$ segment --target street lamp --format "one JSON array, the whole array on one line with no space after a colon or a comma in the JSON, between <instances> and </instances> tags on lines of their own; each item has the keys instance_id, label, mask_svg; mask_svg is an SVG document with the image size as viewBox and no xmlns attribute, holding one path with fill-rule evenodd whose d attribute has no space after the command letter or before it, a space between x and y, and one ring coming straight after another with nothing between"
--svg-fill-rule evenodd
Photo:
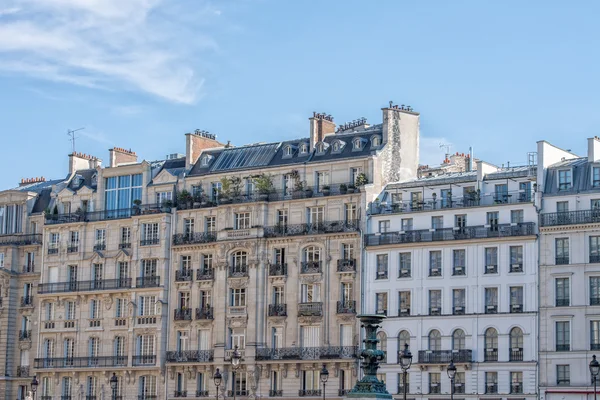
<instances>
[{"instance_id":1,"label":"street lamp","mask_svg":"<svg viewBox=\"0 0 600 400\"><path fill-rule=\"evenodd\" d=\"M404 349L401 353L400 358L400 365L403 372L403 399L406 400L407 396L407 390L408 386L407 379L407 372L410 367L412 363L412 355L409 349L409 344L405 342Z\"/></svg>"},{"instance_id":2,"label":"street lamp","mask_svg":"<svg viewBox=\"0 0 600 400\"><path fill-rule=\"evenodd\" d=\"M233 400L237 399L236 398L236 391L237 387L236 382L236 371L239 366L241 358L241 356L238 350L238 346L237 345L234 347L234 351L231 357L232 368L233 388Z\"/></svg>"},{"instance_id":3,"label":"street lamp","mask_svg":"<svg viewBox=\"0 0 600 400\"><path fill-rule=\"evenodd\" d=\"M35 374L31 382L31 390L33 394L35 400L36 393L39 383Z\"/></svg>"},{"instance_id":4,"label":"street lamp","mask_svg":"<svg viewBox=\"0 0 600 400\"><path fill-rule=\"evenodd\" d=\"M454 398L454 381L457 370L455 365L454 364L452 359L447 369L447 374L451 381L451 400L455 399Z\"/></svg>"},{"instance_id":5,"label":"street lamp","mask_svg":"<svg viewBox=\"0 0 600 400\"><path fill-rule=\"evenodd\" d=\"M329 373L327 369L326 370L326 365L324 362L322 370L320 372L320 379L323 384L323 400L325 400L325 391L326 383L328 379Z\"/></svg>"},{"instance_id":6,"label":"street lamp","mask_svg":"<svg viewBox=\"0 0 600 400\"><path fill-rule=\"evenodd\" d=\"M596 400L597 382L597 377L600 371L600 363L596 360L596 356L594 355L593 354L593 358L589 365L589 368L593 379L594 385L594 400Z\"/></svg>"},{"instance_id":7,"label":"street lamp","mask_svg":"<svg viewBox=\"0 0 600 400\"><path fill-rule=\"evenodd\" d=\"M222 376L220 372L219 368L217 368L213 378L214 379L214 383L216 386L216 400L218 400L218 397L219 387L221 384L222 380Z\"/></svg>"},{"instance_id":8,"label":"street lamp","mask_svg":"<svg viewBox=\"0 0 600 400\"><path fill-rule=\"evenodd\" d=\"M117 390L118 383L118 379L116 375L117 374L113 372L113 374L109 381L110 383L111 390L112 396L112 400L116 400Z\"/></svg>"}]
</instances>

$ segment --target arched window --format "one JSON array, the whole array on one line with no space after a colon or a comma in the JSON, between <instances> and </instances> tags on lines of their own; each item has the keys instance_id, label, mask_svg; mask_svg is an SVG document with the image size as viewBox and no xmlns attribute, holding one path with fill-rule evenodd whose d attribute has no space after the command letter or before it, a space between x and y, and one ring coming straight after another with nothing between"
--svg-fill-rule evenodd
<instances>
[{"instance_id":1,"label":"arched window","mask_svg":"<svg viewBox=\"0 0 600 400\"><path fill-rule=\"evenodd\" d=\"M410 347L410 335L408 331L404 330L400 332L398 336L398 351L403 351L405 346L405 344L409 344Z\"/></svg>"},{"instance_id":2,"label":"arched window","mask_svg":"<svg viewBox=\"0 0 600 400\"><path fill-rule=\"evenodd\" d=\"M385 363L386 361L387 351L387 336L384 332L380 331L377 335L377 339L380 341L377 344L377 349L383 351L386 355L384 358L381 362Z\"/></svg>"},{"instance_id":3,"label":"arched window","mask_svg":"<svg viewBox=\"0 0 600 400\"><path fill-rule=\"evenodd\" d=\"M484 344L485 350L484 357L484 361L497 361L498 357L497 348L498 350L498 334L495 328L488 328L485 333Z\"/></svg>"},{"instance_id":4,"label":"arched window","mask_svg":"<svg viewBox=\"0 0 600 400\"><path fill-rule=\"evenodd\" d=\"M207 166L209 163L209 157L207 156L203 156L205 157L202 157L201 161L201 165L203 166Z\"/></svg>"},{"instance_id":5,"label":"arched window","mask_svg":"<svg viewBox=\"0 0 600 400\"><path fill-rule=\"evenodd\" d=\"M461 350L465 349L465 334L463 330L461 329L457 329L453 332L452 345L452 349L455 350Z\"/></svg>"},{"instance_id":6,"label":"arched window","mask_svg":"<svg viewBox=\"0 0 600 400\"><path fill-rule=\"evenodd\" d=\"M284 150L284 155L289 156L293 155L292 154L292 150L291 146L286 146Z\"/></svg>"},{"instance_id":7,"label":"arched window","mask_svg":"<svg viewBox=\"0 0 600 400\"><path fill-rule=\"evenodd\" d=\"M302 144L300 147L300 153L304 154L308 152L308 146L306 144Z\"/></svg>"},{"instance_id":8,"label":"arched window","mask_svg":"<svg viewBox=\"0 0 600 400\"><path fill-rule=\"evenodd\" d=\"M303 255L304 261L308 262L315 261L320 261L320 250L318 247L314 246L309 246L304 249Z\"/></svg>"},{"instance_id":9,"label":"arched window","mask_svg":"<svg viewBox=\"0 0 600 400\"><path fill-rule=\"evenodd\" d=\"M510 346L509 361L523 361L523 332L520 328L516 327L510 330Z\"/></svg>"},{"instance_id":10,"label":"arched window","mask_svg":"<svg viewBox=\"0 0 600 400\"><path fill-rule=\"evenodd\" d=\"M247 271L248 259L247 252L243 251L237 251L232 254L231 261L231 272L230 270L232 276L246 276Z\"/></svg>"},{"instance_id":11,"label":"arched window","mask_svg":"<svg viewBox=\"0 0 600 400\"><path fill-rule=\"evenodd\" d=\"M429 334L429 350L434 351L441 350L441 335L439 331L437 330L432 330Z\"/></svg>"},{"instance_id":12,"label":"arched window","mask_svg":"<svg viewBox=\"0 0 600 400\"><path fill-rule=\"evenodd\" d=\"M361 140L358 138L353 141L353 149L356 150L360 150L361 148Z\"/></svg>"},{"instance_id":13,"label":"arched window","mask_svg":"<svg viewBox=\"0 0 600 400\"><path fill-rule=\"evenodd\" d=\"M375 147L380 146L381 142L381 140L379 136L374 136L372 139L372 146Z\"/></svg>"},{"instance_id":14,"label":"arched window","mask_svg":"<svg viewBox=\"0 0 600 400\"><path fill-rule=\"evenodd\" d=\"M338 152L340 150L340 146L339 141L338 143L337 141L333 143L332 147L332 151L334 152Z\"/></svg>"}]
</instances>

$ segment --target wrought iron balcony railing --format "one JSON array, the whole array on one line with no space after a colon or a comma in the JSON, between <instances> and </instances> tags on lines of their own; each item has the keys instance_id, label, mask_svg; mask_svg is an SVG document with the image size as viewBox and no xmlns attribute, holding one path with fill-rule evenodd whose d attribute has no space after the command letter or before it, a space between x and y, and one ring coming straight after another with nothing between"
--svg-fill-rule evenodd
<instances>
[{"instance_id":1,"label":"wrought iron balcony railing","mask_svg":"<svg viewBox=\"0 0 600 400\"><path fill-rule=\"evenodd\" d=\"M132 365L134 366L155 365L156 363L156 355L135 355L133 356Z\"/></svg>"},{"instance_id":2,"label":"wrought iron balcony railing","mask_svg":"<svg viewBox=\"0 0 600 400\"><path fill-rule=\"evenodd\" d=\"M460 228L441 228L434 231L427 230L417 230L401 232L392 232L377 234L371 234L365 235L365 246L375 246L393 244L398 244L428 242L462 240L469 240L489 238L510 237L529 236L535 233L535 223L531 223L507 224L500 224L493 227L479 226L472 226Z\"/></svg>"},{"instance_id":3,"label":"wrought iron balcony railing","mask_svg":"<svg viewBox=\"0 0 600 400\"><path fill-rule=\"evenodd\" d=\"M196 397L208 397L209 395L209 391L207 390L196 390Z\"/></svg>"},{"instance_id":4,"label":"wrought iron balcony railing","mask_svg":"<svg viewBox=\"0 0 600 400\"><path fill-rule=\"evenodd\" d=\"M17 377L29 377L30 375L30 366L26 365L28 366L18 366L17 369Z\"/></svg>"},{"instance_id":5,"label":"wrought iron balcony railing","mask_svg":"<svg viewBox=\"0 0 600 400\"><path fill-rule=\"evenodd\" d=\"M193 232L195 233L179 234L174 234L172 238L172 243L174 246L196 244L200 244L214 242L217 240L217 236L215 232Z\"/></svg>"},{"instance_id":6,"label":"wrought iron balcony railing","mask_svg":"<svg viewBox=\"0 0 600 400\"><path fill-rule=\"evenodd\" d=\"M10 234L8 235L0 235L0 246L5 245L12 245L21 246L23 245L42 244L42 234Z\"/></svg>"},{"instance_id":7,"label":"wrought iron balcony railing","mask_svg":"<svg viewBox=\"0 0 600 400\"><path fill-rule=\"evenodd\" d=\"M106 243L96 243L93 248L94 251L102 251L106 250Z\"/></svg>"},{"instance_id":8,"label":"wrought iron balcony railing","mask_svg":"<svg viewBox=\"0 0 600 400\"><path fill-rule=\"evenodd\" d=\"M484 361L488 362L491 361L498 361L498 349L488 348L486 348L484 352Z\"/></svg>"},{"instance_id":9,"label":"wrought iron balcony railing","mask_svg":"<svg viewBox=\"0 0 600 400\"><path fill-rule=\"evenodd\" d=\"M31 341L32 335L32 331L30 330L20 330L19 333L19 341Z\"/></svg>"},{"instance_id":10,"label":"wrought iron balcony railing","mask_svg":"<svg viewBox=\"0 0 600 400\"><path fill-rule=\"evenodd\" d=\"M354 259L341 259L337 260L337 271L340 272L355 272L356 270L356 260Z\"/></svg>"},{"instance_id":11,"label":"wrought iron balcony railing","mask_svg":"<svg viewBox=\"0 0 600 400\"><path fill-rule=\"evenodd\" d=\"M156 237L152 238L140 239L140 246L145 246L158 245L160 242L160 238Z\"/></svg>"},{"instance_id":12,"label":"wrought iron balcony railing","mask_svg":"<svg viewBox=\"0 0 600 400\"><path fill-rule=\"evenodd\" d=\"M213 307L205 306L204 307L196 308L196 319L199 320L210 320L214 319L213 311Z\"/></svg>"},{"instance_id":13,"label":"wrought iron balcony railing","mask_svg":"<svg viewBox=\"0 0 600 400\"><path fill-rule=\"evenodd\" d=\"M337 314L356 314L356 301L352 300L346 300L342 301L337 301L337 305L336 310Z\"/></svg>"},{"instance_id":14,"label":"wrought iron balcony railing","mask_svg":"<svg viewBox=\"0 0 600 400\"><path fill-rule=\"evenodd\" d=\"M67 253L77 253L79 250L79 245L77 244L69 244L67 247Z\"/></svg>"},{"instance_id":15,"label":"wrought iron balcony railing","mask_svg":"<svg viewBox=\"0 0 600 400\"><path fill-rule=\"evenodd\" d=\"M569 256L562 256L560 257L556 257L555 260L555 265L567 265L570 263Z\"/></svg>"},{"instance_id":16,"label":"wrought iron balcony railing","mask_svg":"<svg viewBox=\"0 0 600 400\"><path fill-rule=\"evenodd\" d=\"M323 304L322 302L307 302L303 303L298 303L298 316L322 316L323 312L322 308Z\"/></svg>"},{"instance_id":17,"label":"wrought iron balcony railing","mask_svg":"<svg viewBox=\"0 0 600 400\"><path fill-rule=\"evenodd\" d=\"M486 383L486 389L485 393L488 394L497 394L498 392L498 387L497 383Z\"/></svg>"},{"instance_id":18,"label":"wrought iron balcony railing","mask_svg":"<svg viewBox=\"0 0 600 400\"><path fill-rule=\"evenodd\" d=\"M24 273L33 273L35 272L35 268L34 264L27 264L23 266L22 271Z\"/></svg>"},{"instance_id":19,"label":"wrought iron balcony railing","mask_svg":"<svg viewBox=\"0 0 600 400\"><path fill-rule=\"evenodd\" d=\"M275 263L277 264L273 264L269 265L269 276L287 276L287 263Z\"/></svg>"},{"instance_id":20,"label":"wrought iron balcony railing","mask_svg":"<svg viewBox=\"0 0 600 400\"><path fill-rule=\"evenodd\" d=\"M243 397L249 396L248 395L249 391L247 390L236 390L235 392L236 396ZM233 392L232 390L228 390L227 395L228 393L228 397L233 397Z\"/></svg>"},{"instance_id":21,"label":"wrought iron balcony railing","mask_svg":"<svg viewBox=\"0 0 600 400\"><path fill-rule=\"evenodd\" d=\"M303 389L299 390L299 396L302 397L320 397L321 395L321 391L320 389L314 390L301 390Z\"/></svg>"},{"instance_id":22,"label":"wrought iron balcony railing","mask_svg":"<svg viewBox=\"0 0 600 400\"><path fill-rule=\"evenodd\" d=\"M229 276L232 277L248 277L248 265L246 264L241 264L237 265L231 265L229 268Z\"/></svg>"},{"instance_id":23,"label":"wrought iron balcony railing","mask_svg":"<svg viewBox=\"0 0 600 400\"><path fill-rule=\"evenodd\" d=\"M600 297L590 297L590 304L591 306L595 306L600 305Z\"/></svg>"},{"instance_id":24,"label":"wrought iron balcony railing","mask_svg":"<svg viewBox=\"0 0 600 400\"><path fill-rule=\"evenodd\" d=\"M570 351L570 344L556 344L556 350L557 352L562 351Z\"/></svg>"},{"instance_id":25,"label":"wrought iron balcony railing","mask_svg":"<svg viewBox=\"0 0 600 400\"><path fill-rule=\"evenodd\" d=\"M180 282L183 281L191 281L193 278L193 270L187 268L185 269L176 270L175 276L175 280Z\"/></svg>"},{"instance_id":26,"label":"wrought iron balcony railing","mask_svg":"<svg viewBox=\"0 0 600 400\"><path fill-rule=\"evenodd\" d=\"M160 276L146 276L144 277L138 277L136 280L136 287L139 288L146 288L159 287L160 285Z\"/></svg>"},{"instance_id":27,"label":"wrought iron balcony railing","mask_svg":"<svg viewBox=\"0 0 600 400\"><path fill-rule=\"evenodd\" d=\"M345 359L356 358L358 349L356 346L331 346L327 347L300 347L278 348L261 348L257 349L256 360L262 361L267 360L303 360L308 359L312 360L319 359Z\"/></svg>"},{"instance_id":28,"label":"wrought iron balcony railing","mask_svg":"<svg viewBox=\"0 0 600 400\"><path fill-rule=\"evenodd\" d=\"M556 298L555 302L555 306L558 307L562 307L569 306L570 304L570 299L568 298Z\"/></svg>"},{"instance_id":29,"label":"wrought iron balcony railing","mask_svg":"<svg viewBox=\"0 0 600 400\"><path fill-rule=\"evenodd\" d=\"M123 219L129 218L133 216L140 215L163 213L171 213L171 208L163 205L153 204L135 206L131 208L112 210L93 211L89 212L84 211L71 213L55 214L45 214L45 224L49 225L82 222L92 222L108 220Z\"/></svg>"},{"instance_id":30,"label":"wrought iron balcony railing","mask_svg":"<svg viewBox=\"0 0 600 400\"><path fill-rule=\"evenodd\" d=\"M183 390L184 391L177 391L177 389L174 393L174 397L187 397L187 391Z\"/></svg>"},{"instance_id":31,"label":"wrought iron balcony railing","mask_svg":"<svg viewBox=\"0 0 600 400\"><path fill-rule=\"evenodd\" d=\"M125 356L98 356L76 357L54 358L36 358L34 361L34 369L60 368L91 368L106 367L127 366L128 362L128 357L124 355Z\"/></svg>"},{"instance_id":32,"label":"wrought iron balcony railing","mask_svg":"<svg viewBox=\"0 0 600 400\"><path fill-rule=\"evenodd\" d=\"M28 295L26 296L22 296L21 299L21 307L29 307L33 306L33 299L34 299L32 295Z\"/></svg>"},{"instance_id":33,"label":"wrought iron balcony railing","mask_svg":"<svg viewBox=\"0 0 600 400\"><path fill-rule=\"evenodd\" d=\"M282 397L283 395L283 390L275 390L271 389L270 391L269 389L269 397Z\"/></svg>"},{"instance_id":34,"label":"wrought iron balcony railing","mask_svg":"<svg viewBox=\"0 0 600 400\"><path fill-rule=\"evenodd\" d=\"M511 383L510 392L512 394L519 394L523 393L523 384L520 382L516 382L518 383Z\"/></svg>"},{"instance_id":35,"label":"wrought iron balcony railing","mask_svg":"<svg viewBox=\"0 0 600 400\"><path fill-rule=\"evenodd\" d=\"M320 261L305 261L301 263L301 267L300 272L302 274L308 274L321 273L322 271L322 262Z\"/></svg>"},{"instance_id":36,"label":"wrought iron balcony railing","mask_svg":"<svg viewBox=\"0 0 600 400\"><path fill-rule=\"evenodd\" d=\"M521 348L513 348L509 350L509 361L523 361L523 349Z\"/></svg>"},{"instance_id":37,"label":"wrought iron balcony railing","mask_svg":"<svg viewBox=\"0 0 600 400\"><path fill-rule=\"evenodd\" d=\"M38 293L42 294L86 291L109 290L126 289L131 288L131 278L121 278L117 279L109 279L86 281L75 281L51 283L43 283L38 285Z\"/></svg>"},{"instance_id":38,"label":"wrought iron balcony railing","mask_svg":"<svg viewBox=\"0 0 600 400\"><path fill-rule=\"evenodd\" d=\"M121 242L123 243L119 243L119 249L130 249L131 247L131 243L129 242Z\"/></svg>"},{"instance_id":39,"label":"wrought iron balcony railing","mask_svg":"<svg viewBox=\"0 0 600 400\"><path fill-rule=\"evenodd\" d=\"M200 281L201 280L213 280L214 278L214 269L212 268L202 268L196 270L196 279Z\"/></svg>"},{"instance_id":40,"label":"wrought iron balcony railing","mask_svg":"<svg viewBox=\"0 0 600 400\"><path fill-rule=\"evenodd\" d=\"M214 357L214 350L187 350L183 351L166 351L166 362L173 363L198 362L209 362L213 361Z\"/></svg>"},{"instance_id":41,"label":"wrought iron balcony railing","mask_svg":"<svg viewBox=\"0 0 600 400\"><path fill-rule=\"evenodd\" d=\"M317 223L295 224L293 225L289 224L264 227L264 237L279 237L305 235L335 233L359 231L359 220L351 220L349 221L328 221Z\"/></svg>"},{"instance_id":42,"label":"wrought iron balcony railing","mask_svg":"<svg viewBox=\"0 0 600 400\"><path fill-rule=\"evenodd\" d=\"M464 350L423 350L419 351L418 356L418 363L425 364L447 364L451 361L458 363L472 363L472 350L462 349ZM400 359L402 351L398 351L398 359Z\"/></svg>"},{"instance_id":43,"label":"wrought iron balcony railing","mask_svg":"<svg viewBox=\"0 0 600 400\"><path fill-rule=\"evenodd\" d=\"M540 227L547 227L564 225L585 224L597 223L600 222L600 209L593 209L589 210L584 210L560 212L546 213L541 214L540 219Z\"/></svg>"},{"instance_id":44,"label":"wrought iron balcony railing","mask_svg":"<svg viewBox=\"0 0 600 400\"><path fill-rule=\"evenodd\" d=\"M192 310L189 308L179 308L174 310L174 321L191 321L192 319Z\"/></svg>"},{"instance_id":45,"label":"wrought iron balcony railing","mask_svg":"<svg viewBox=\"0 0 600 400\"><path fill-rule=\"evenodd\" d=\"M273 317L271 316L275 316L282 317L287 316L287 304L283 304L279 303L281 304L269 304L268 311L268 316Z\"/></svg>"}]
</instances>

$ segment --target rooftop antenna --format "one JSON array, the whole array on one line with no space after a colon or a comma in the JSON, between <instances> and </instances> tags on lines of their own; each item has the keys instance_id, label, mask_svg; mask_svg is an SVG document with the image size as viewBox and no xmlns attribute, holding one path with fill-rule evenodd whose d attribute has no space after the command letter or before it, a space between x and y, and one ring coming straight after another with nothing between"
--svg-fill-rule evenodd
<instances>
[{"instance_id":1,"label":"rooftop antenna","mask_svg":"<svg viewBox=\"0 0 600 400\"><path fill-rule=\"evenodd\" d=\"M85 129L84 127L73 130L68 129L67 134L69 137L69 141L73 142L72 143L72 153L75 153L75 140L80 137L76 137L75 135L75 132Z\"/></svg>"},{"instance_id":2,"label":"rooftop antenna","mask_svg":"<svg viewBox=\"0 0 600 400\"><path fill-rule=\"evenodd\" d=\"M445 149L445 155L444 159L448 159L448 158L450 154L450 149L451 145L449 144L440 143L439 146L440 149Z\"/></svg>"}]
</instances>

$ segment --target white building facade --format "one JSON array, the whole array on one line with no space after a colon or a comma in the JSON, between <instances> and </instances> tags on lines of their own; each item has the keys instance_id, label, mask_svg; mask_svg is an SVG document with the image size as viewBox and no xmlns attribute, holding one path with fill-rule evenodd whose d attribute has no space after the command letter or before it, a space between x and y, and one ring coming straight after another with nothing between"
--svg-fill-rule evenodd
<instances>
[{"instance_id":1,"label":"white building facade","mask_svg":"<svg viewBox=\"0 0 600 400\"><path fill-rule=\"evenodd\" d=\"M371 205L365 240L365 258L363 313L387 314L380 333L380 347L388 353L380 369L380 378L386 381L388 391L398 397L403 395L404 383L398 356L406 342L413 355L413 362L407 378L409 398L447 398L452 391L446 368L452 359L457 367L454 389L455 398L537 398L537 284L538 280L536 235L537 217L534 202L535 165L512 168L500 168L478 161L476 169L435 176L425 176L417 180L389 184L376 202Z\"/></svg>"}]
</instances>

